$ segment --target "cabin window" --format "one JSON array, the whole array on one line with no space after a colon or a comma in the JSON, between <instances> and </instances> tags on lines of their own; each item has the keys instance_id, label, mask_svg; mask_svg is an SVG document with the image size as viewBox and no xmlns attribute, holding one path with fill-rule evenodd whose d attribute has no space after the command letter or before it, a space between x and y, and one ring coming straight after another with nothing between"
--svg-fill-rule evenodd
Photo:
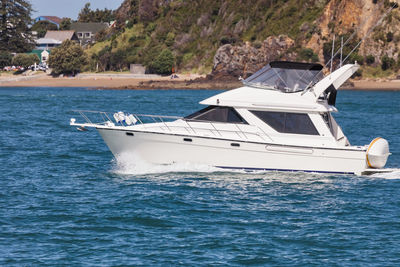
<instances>
[{"instance_id":1,"label":"cabin window","mask_svg":"<svg viewBox=\"0 0 400 267\"><path fill-rule=\"evenodd\" d=\"M307 114L297 113L276 112L264 111L250 111L260 119L271 127L275 130L281 133L301 134L308 135L320 135L311 120Z\"/></svg>"},{"instance_id":2,"label":"cabin window","mask_svg":"<svg viewBox=\"0 0 400 267\"><path fill-rule=\"evenodd\" d=\"M234 123L238 123L247 124L247 123L233 108L229 107L210 106L206 108L196 112L184 118L188 120L204 121L217 122Z\"/></svg>"}]
</instances>

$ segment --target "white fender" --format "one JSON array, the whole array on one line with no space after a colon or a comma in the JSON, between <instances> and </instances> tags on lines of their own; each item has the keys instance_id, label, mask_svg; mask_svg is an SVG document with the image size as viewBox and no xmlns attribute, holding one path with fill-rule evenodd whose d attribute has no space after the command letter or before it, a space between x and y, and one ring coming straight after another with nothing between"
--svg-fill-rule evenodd
<instances>
[{"instance_id":1,"label":"white fender","mask_svg":"<svg viewBox=\"0 0 400 267\"><path fill-rule=\"evenodd\" d=\"M387 161L388 156L392 153L389 152L389 146L388 141L382 138L378 137L371 141L371 142L368 147L366 154L366 159L368 167L373 168L383 168L385 165Z\"/></svg>"}]
</instances>

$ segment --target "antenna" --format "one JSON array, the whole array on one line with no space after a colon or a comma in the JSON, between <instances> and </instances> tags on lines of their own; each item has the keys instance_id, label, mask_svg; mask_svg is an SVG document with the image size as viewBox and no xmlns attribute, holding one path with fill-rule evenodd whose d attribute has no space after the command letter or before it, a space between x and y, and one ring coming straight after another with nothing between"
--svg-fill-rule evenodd
<instances>
[{"instance_id":1,"label":"antenna","mask_svg":"<svg viewBox=\"0 0 400 267\"><path fill-rule=\"evenodd\" d=\"M343 59L342 61L343 53L343 35L341 38L340 56L340 67L342 67Z\"/></svg>"},{"instance_id":2,"label":"antenna","mask_svg":"<svg viewBox=\"0 0 400 267\"><path fill-rule=\"evenodd\" d=\"M333 35L332 48L330 63L330 73L332 72L333 62L334 53L335 43L335 35Z\"/></svg>"}]
</instances>

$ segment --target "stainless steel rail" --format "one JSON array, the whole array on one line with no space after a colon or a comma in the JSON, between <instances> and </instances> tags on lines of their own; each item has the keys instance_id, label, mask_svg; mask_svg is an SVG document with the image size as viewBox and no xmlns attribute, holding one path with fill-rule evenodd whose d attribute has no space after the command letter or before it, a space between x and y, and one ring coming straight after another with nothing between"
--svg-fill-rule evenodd
<instances>
[{"instance_id":1,"label":"stainless steel rail","mask_svg":"<svg viewBox=\"0 0 400 267\"><path fill-rule=\"evenodd\" d=\"M134 116L137 121L136 125L140 124L143 128L147 129L157 127L162 131L173 132L173 129L183 129L190 134L201 135L201 133L208 132L214 136L223 137L223 134L230 133L236 134L238 138L247 140L251 139L250 136L254 136L260 138L265 141L273 141L271 137L267 133L257 126L250 125L246 125L246 127L252 127L255 131L245 131L239 127L241 125L221 122L210 122L187 119L183 117L173 116L151 115L143 114L129 114ZM73 110L73 112L79 113L85 120L88 124L101 126L108 126L112 125L120 127L132 127L132 125L128 125L122 121L117 122L112 119L114 117L105 112L101 111L83 110ZM234 126L237 130L220 129L218 126L223 124L235 125ZM175 125L169 124L166 122L170 122L178 120L185 125ZM198 123L200 123L205 126L208 125L212 127L199 127ZM93 121L96 117L97 121Z\"/></svg>"}]
</instances>

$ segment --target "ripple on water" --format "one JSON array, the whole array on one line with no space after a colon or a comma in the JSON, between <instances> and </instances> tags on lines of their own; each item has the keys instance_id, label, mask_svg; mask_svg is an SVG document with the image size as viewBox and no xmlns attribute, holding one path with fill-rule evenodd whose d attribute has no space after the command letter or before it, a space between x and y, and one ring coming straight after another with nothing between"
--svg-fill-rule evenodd
<instances>
[{"instance_id":1,"label":"ripple on water","mask_svg":"<svg viewBox=\"0 0 400 267\"><path fill-rule=\"evenodd\" d=\"M336 106L343 112L335 115L351 142L367 143L377 135L389 139L392 154L387 167L394 168L393 172L368 176L356 176L302 173L222 171L209 166L190 164L176 164L169 166L159 166L138 161L117 163L95 131L81 133L68 126L72 109L122 111L183 116L199 109L198 101L213 95L216 91L112 91L79 89L11 88L0 88L1 131L0 140L0 265L251 265L399 265L400 226L398 222L400 214L400 157L398 111L399 93L341 92ZM372 98L375 104L366 108L361 104ZM359 119L372 112L376 114L367 121Z\"/></svg>"}]
</instances>

